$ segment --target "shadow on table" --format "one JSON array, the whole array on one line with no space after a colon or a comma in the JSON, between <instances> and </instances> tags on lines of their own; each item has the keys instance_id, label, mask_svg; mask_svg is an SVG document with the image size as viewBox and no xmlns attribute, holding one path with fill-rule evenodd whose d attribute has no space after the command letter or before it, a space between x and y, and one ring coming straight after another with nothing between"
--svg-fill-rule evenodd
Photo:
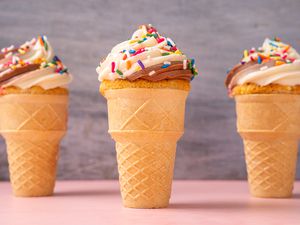
<instances>
[{"instance_id":1,"label":"shadow on table","mask_svg":"<svg viewBox=\"0 0 300 225\"><path fill-rule=\"evenodd\" d=\"M119 190L102 190L96 189L98 190L91 190L73 191L63 191L55 192L53 196L56 197L74 197L74 196L78 197L91 196L95 196L112 195L120 195L120 194Z\"/></svg>"},{"instance_id":2,"label":"shadow on table","mask_svg":"<svg viewBox=\"0 0 300 225\"><path fill-rule=\"evenodd\" d=\"M293 194L292 198L295 199L300 199L300 193L297 193Z\"/></svg>"}]
</instances>

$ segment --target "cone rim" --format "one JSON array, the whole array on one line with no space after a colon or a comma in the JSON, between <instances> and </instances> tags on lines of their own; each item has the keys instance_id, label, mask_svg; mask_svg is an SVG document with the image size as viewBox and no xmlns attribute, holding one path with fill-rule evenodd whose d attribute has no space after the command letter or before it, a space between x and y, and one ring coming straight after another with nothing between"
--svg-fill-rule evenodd
<instances>
[{"instance_id":1,"label":"cone rim","mask_svg":"<svg viewBox=\"0 0 300 225\"><path fill-rule=\"evenodd\" d=\"M29 94L7 94L9 95L4 95L0 97L0 103L27 103L25 102L38 104L41 103L54 103L59 104L57 103L66 104L68 101L68 95L45 95L39 94L35 95Z\"/></svg>"},{"instance_id":2,"label":"cone rim","mask_svg":"<svg viewBox=\"0 0 300 225\"><path fill-rule=\"evenodd\" d=\"M280 102L284 102L286 103L289 98L289 101L294 102L295 98L299 98L300 100L300 95L294 94L248 94L246 95L238 95L234 97L235 101L240 102L248 102L252 100L254 101L263 102L267 101L274 102L272 101Z\"/></svg>"}]
</instances>

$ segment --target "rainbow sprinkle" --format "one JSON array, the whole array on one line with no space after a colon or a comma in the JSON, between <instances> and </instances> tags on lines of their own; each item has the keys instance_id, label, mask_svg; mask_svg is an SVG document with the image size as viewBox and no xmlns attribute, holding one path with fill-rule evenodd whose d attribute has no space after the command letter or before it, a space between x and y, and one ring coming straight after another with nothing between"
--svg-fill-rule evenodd
<instances>
[{"instance_id":1,"label":"rainbow sprinkle","mask_svg":"<svg viewBox=\"0 0 300 225\"><path fill-rule=\"evenodd\" d=\"M260 56L258 54L257 60L258 64L261 64L262 62L262 60Z\"/></svg>"},{"instance_id":2,"label":"rainbow sprinkle","mask_svg":"<svg viewBox=\"0 0 300 225\"><path fill-rule=\"evenodd\" d=\"M149 76L151 76L155 74L156 73L153 69L153 71L149 72Z\"/></svg>"},{"instance_id":3,"label":"rainbow sprinkle","mask_svg":"<svg viewBox=\"0 0 300 225\"><path fill-rule=\"evenodd\" d=\"M257 49L253 48L248 52L248 50L244 50L243 58L240 64L244 64L250 60L251 61L257 62L258 64L262 64L267 62L271 60L275 61L275 65L282 65L288 63L292 63L295 59L290 57L288 53L291 47L290 45L286 45L282 43L280 39L277 37L273 38L275 39L269 40L271 39L266 39L264 45L269 45L269 48L266 50L261 47Z\"/></svg>"},{"instance_id":4,"label":"rainbow sprinkle","mask_svg":"<svg viewBox=\"0 0 300 225\"><path fill-rule=\"evenodd\" d=\"M187 68L187 60L183 60L183 70L186 70Z\"/></svg>"},{"instance_id":5,"label":"rainbow sprinkle","mask_svg":"<svg viewBox=\"0 0 300 225\"><path fill-rule=\"evenodd\" d=\"M111 72L114 73L115 71L115 64L116 66L115 62L112 62L111 65Z\"/></svg>"},{"instance_id":6,"label":"rainbow sprinkle","mask_svg":"<svg viewBox=\"0 0 300 225\"><path fill-rule=\"evenodd\" d=\"M118 69L117 68L116 73L117 73L121 76L124 74Z\"/></svg>"},{"instance_id":7,"label":"rainbow sprinkle","mask_svg":"<svg viewBox=\"0 0 300 225\"><path fill-rule=\"evenodd\" d=\"M141 69L145 69L145 67L141 60L138 60L137 62L141 68Z\"/></svg>"},{"instance_id":8,"label":"rainbow sprinkle","mask_svg":"<svg viewBox=\"0 0 300 225\"><path fill-rule=\"evenodd\" d=\"M126 63L126 69L129 70L130 69L132 65L130 60L127 60Z\"/></svg>"},{"instance_id":9,"label":"rainbow sprinkle","mask_svg":"<svg viewBox=\"0 0 300 225\"><path fill-rule=\"evenodd\" d=\"M171 62L164 62L164 64L160 67L162 68L166 68L170 66L171 64Z\"/></svg>"},{"instance_id":10,"label":"rainbow sprinkle","mask_svg":"<svg viewBox=\"0 0 300 225\"><path fill-rule=\"evenodd\" d=\"M26 65L34 64L38 64L40 65L40 69L49 67L54 68L55 73L63 74L67 72L68 70L62 63L60 59L56 56L54 56L52 60L48 61L43 57L36 58L33 60L26 62L23 61L20 57L26 53L31 50L35 51L34 47L35 47L37 43L41 46L45 48L47 52L49 48L47 40L47 36L38 36L38 39L34 38L30 41L28 41L23 44L17 48L13 48L15 47L13 45L7 48L2 49L1 51L5 53L4 57L8 60L5 64L0 64L1 69L5 69L14 70L18 68L24 67Z\"/></svg>"},{"instance_id":11,"label":"rainbow sprinkle","mask_svg":"<svg viewBox=\"0 0 300 225\"><path fill-rule=\"evenodd\" d=\"M161 36L157 31L152 25L140 25L141 32L133 36L132 39L127 42L131 47L119 51L120 57L117 59L125 61L119 64L124 66L127 70L132 70L137 71L144 70L148 64L143 64L146 62L143 60L147 60L151 61L152 59L149 53L153 48L152 44L157 45L157 48L160 52L161 56L171 56L172 54L183 55L183 54L177 47L174 41L170 38ZM198 74L197 70L195 67L195 59L189 60L183 60L183 69L189 69L194 77ZM116 62L111 62L111 73L117 73L121 76L124 74L116 68ZM168 68L172 63L165 61L161 67L162 68ZM154 71L148 72L149 76L156 74L156 71L152 70ZM137 56L137 55L144 53L146 53L141 56ZM147 45L142 43L147 42ZM170 57L171 61L174 58ZM169 57L165 58L169 60ZM138 57L132 58L136 56ZM153 42L156 41L156 43ZM134 66L134 68L131 67Z\"/></svg>"}]
</instances>

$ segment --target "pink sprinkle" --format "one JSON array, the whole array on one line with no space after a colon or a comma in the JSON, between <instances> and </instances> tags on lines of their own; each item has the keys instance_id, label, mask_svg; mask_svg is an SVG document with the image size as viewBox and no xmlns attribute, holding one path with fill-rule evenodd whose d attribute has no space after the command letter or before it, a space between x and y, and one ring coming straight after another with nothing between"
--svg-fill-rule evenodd
<instances>
[{"instance_id":1,"label":"pink sprinkle","mask_svg":"<svg viewBox=\"0 0 300 225\"><path fill-rule=\"evenodd\" d=\"M174 45L172 48L171 46L171 51L176 51L177 49L176 45L175 47Z\"/></svg>"},{"instance_id":2,"label":"pink sprinkle","mask_svg":"<svg viewBox=\"0 0 300 225\"><path fill-rule=\"evenodd\" d=\"M163 38L158 38L157 41L159 43L163 42L165 39Z\"/></svg>"},{"instance_id":3,"label":"pink sprinkle","mask_svg":"<svg viewBox=\"0 0 300 225\"><path fill-rule=\"evenodd\" d=\"M145 51L145 50L146 49L142 48L138 50L133 54L131 55L134 56L141 53Z\"/></svg>"},{"instance_id":4,"label":"pink sprinkle","mask_svg":"<svg viewBox=\"0 0 300 225\"><path fill-rule=\"evenodd\" d=\"M152 27L152 29L151 27L148 31L148 33L152 34L150 33L157 32L157 30L156 29Z\"/></svg>"},{"instance_id":5,"label":"pink sprinkle","mask_svg":"<svg viewBox=\"0 0 300 225\"><path fill-rule=\"evenodd\" d=\"M250 54L255 52L255 48L251 48L249 52Z\"/></svg>"},{"instance_id":6,"label":"pink sprinkle","mask_svg":"<svg viewBox=\"0 0 300 225\"><path fill-rule=\"evenodd\" d=\"M111 65L111 70L113 74L115 71L115 62L112 62Z\"/></svg>"}]
</instances>

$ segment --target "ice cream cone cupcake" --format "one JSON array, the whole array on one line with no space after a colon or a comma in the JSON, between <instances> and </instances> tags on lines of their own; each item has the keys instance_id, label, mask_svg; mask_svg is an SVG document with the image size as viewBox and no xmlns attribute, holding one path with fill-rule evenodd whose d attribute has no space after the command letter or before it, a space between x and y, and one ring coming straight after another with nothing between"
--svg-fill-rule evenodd
<instances>
[{"instance_id":1,"label":"ice cream cone cupcake","mask_svg":"<svg viewBox=\"0 0 300 225\"><path fill-rule=\"evenodd\" d=\"M6 142L9 166L10 178L13 189L14 195L26 197L43 196L52 195L55 183L57 161L60 141L66 132L67 122L68 93L67 84L71 81L72 77L56 55L55 57L52 48L45 35L37 37L17 48L13 46L1 49L0 60L0 131Z\"/></svg>"},{"instance_id":2,"label":"ice cream cone cupcake","mask_svg":"<svg viewBox=\"0 0 300 225\"><path fill-rule=\"evenodd\" d=\"M253 48L249 50L245 50L243 60L229 72L225 82L230 96L235 98L236 103L237 121L237 130L243 139L247 168L249 185L251 194L256 197L275 198L283 198L292 196L293 185L295 177L298 145L298 141L300 133L300 55L289 45L282 43L277 37L272 40L266 39L261 47L257 49Z\"/></svg>"},{"instance_id":3,"label":"ice cream cone cupcake","mask_svg":"<svg viewBox=\"0 0 300 225\"><path fill-rule=\"evenodd\" d=\"M188 59L176 46L172 39L161 36L152 25L143 25L133 33L132 38L115 46L105 60L101 62L97 69L101 83L100 90L107 100L108 108L109 132L116 143L116 148L121 192L124 206L134 208L160 208L167 207L170 197L177 140L183 135L184 125L185 102L190 88L190 82L197 74L193 60Z\"/></svg>"}]
</instances>

